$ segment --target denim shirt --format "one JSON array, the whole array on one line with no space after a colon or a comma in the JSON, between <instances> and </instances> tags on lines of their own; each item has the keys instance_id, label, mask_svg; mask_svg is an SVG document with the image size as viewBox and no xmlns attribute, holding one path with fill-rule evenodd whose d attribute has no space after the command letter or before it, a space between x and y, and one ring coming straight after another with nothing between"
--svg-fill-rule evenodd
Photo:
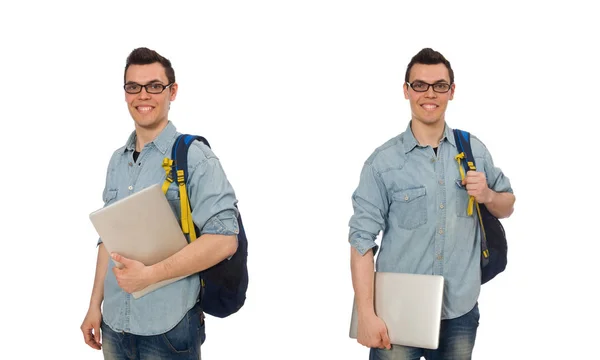
<instances>
[{"instance_id":1,"label":"denim shirt","mask_svg":"<svg viewBox=\"0 0 600 360\"><path fill-rule=\"evenodd\" d=\"M363 255L371 248L377 256L375 271L443 275L445 288L443 298L442 319L450 319L463 315L473 308L478 298L481 284L480 255L480 236L477 230L477 213L475 209L472 216L467 216L468 195L465 189L457 184L461 179L456 159L457 149L452 130L446 125L436 155L432 147L419 145L411 130L410 121L406 131L391 139L375 150L365 163L361 172L359 184L352 197L354 212L350 220L349 243ZM494 166L491 155L481 141L471 135L471 144L478 171L485 172L489 188L497 192L513 192L509 180L500 169ZM380 249L374 240L383 231Z\"/></svg>"},{"instance_id":2,"label":"denim shirt","mask_svg":"<svg viewBox=\"0 0 600 360\"><path fill-rule=\"evenodd\" d=\"M200 288L198 275L194 274L135 299L119 287L112 269L114 262L110 260L104 283L103 321L114 331L122 331L140 335L153 335L165 333L176 325L193 306L197 301ZM238 235L236 200L234 190L228 181L219 161L210 148L195 140L188 151L188 160L189 176L187 186L193 220L202 234ZM105 206L154 184L162 184L167 177L161 163L165 157L171 158L171 150L178 133L174 125L169 121L167 125L154 141L146 144L135 162L133 158L136 140L135 131L131 134L125 146L115 151L110 160L103 197ZM167 191L166 196L178 220L180 221L180 199L177 185L174 181Z\"/></svg>"}]
</instances>

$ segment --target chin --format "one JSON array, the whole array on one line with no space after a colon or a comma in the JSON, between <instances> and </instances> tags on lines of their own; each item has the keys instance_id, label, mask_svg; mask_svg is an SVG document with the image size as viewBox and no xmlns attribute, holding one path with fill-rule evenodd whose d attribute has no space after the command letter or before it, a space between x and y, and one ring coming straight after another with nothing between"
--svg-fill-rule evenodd
<instances>
[{"instance_id":1,"label":"chin","mask_svg":"<svg viewBox=\"0 0 600 360\"><path fill-rule=\"evenodd\" d=\"M434 125L444 121L442 118L420 118L418 121L426 125Z\"/></svg>"},{"instance_id":2,"label":"chin","mask_svg":"<svg viewBox=\"0 0 600 360\"><path fill-rule=\"evenodd\" d=\"M145 128L150 128L154 127L159 123L154 119L151 120L147 119L134 119L135 123L138 127Z\"/></svg>"}]
</instances>

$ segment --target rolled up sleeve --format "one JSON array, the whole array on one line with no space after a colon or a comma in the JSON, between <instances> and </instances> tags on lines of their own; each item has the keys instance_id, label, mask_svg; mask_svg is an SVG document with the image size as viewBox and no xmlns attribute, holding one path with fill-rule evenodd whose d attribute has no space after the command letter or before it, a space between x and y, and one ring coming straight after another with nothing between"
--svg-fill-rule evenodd
<instances>
[{"instance_id":1,"label":"rolled up sleeve","mask_svg":"<svg viewBox=\"0 0 600 360\"><path fill-rule=\"evenodd\" d=\"M388 213L389 207L387 192L380 176L372 167L370 164L365 164L361 172L359 185L352 196L352 202L354 211L349 223L349 243L363 256L369 249L373 249L374 254L378 251L378 246L375 241L380 231L384 229L385 225L385 219Z\"/></svg>"},{"instance_id":2,"label":"rolled up sleeve","mask_svg":"<svg viewBox=\"0 0 600 360\"><path fill-rule=\"evenodd\" d=\"M501 169L495 166L492 157L487 149L484 155L485 165L484 171L486 175L488 187L496 192L508 192L513 193L513 191L509 178L505 175Z\"/></svg>"},{"instance_id":3,"label":"rolled up sleeve","mask_svg":"<svg viewBox=\"0 0 600 360\"><path fill-rule=\"evenodd\" d=\"M103 207L109 206L109 203L113 202L117 196L117 190L110 190L109 184L109 180L112 172L114 168L114 164L116 161L117 155L117 151L112 155L107 168L105 178L105 183L104 188L102 193ZM102 239L98 238L96 245L97 248L102 243Z\"/></svg>"},{"instance_id":4,"label":"rolled up sleeve","mask_svg":"<svg viewBox=\"0 0 600 360\"><path fill-rule=\"evenodd\" d=\"M190 203L192 207L192 217L194 222L200 231L200 234L235 235L239 234L239 228L237 219L238 211L236 206L237 202L234 191L226 176L218 159L213 157L202 160L191 173L188 182L190 189Z\"/></svg>"}]
</instances>

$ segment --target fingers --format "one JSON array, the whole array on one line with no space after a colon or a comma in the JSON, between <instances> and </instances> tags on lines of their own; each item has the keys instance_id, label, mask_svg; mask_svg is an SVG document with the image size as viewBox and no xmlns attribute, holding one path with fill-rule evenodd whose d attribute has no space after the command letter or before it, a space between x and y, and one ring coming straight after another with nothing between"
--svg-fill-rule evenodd
<instances>
[{"instance_id":1,"label":"fingers","mask_svg":"<svg viewBox=\"0 0 600 360\"><path fill-rule=\"evenodd\" d=\"M126 266L129 264L130 260L127 258L117 253L111 253L111 257L113 260Z\"/></svg>"},{"instance_id":2,"label":"fingers","mask_svg":"<svg viewBox=\"0 0 600 360\"><path fill-rule=\"evenodd\" d=\"M100 350L100 345L96 341L93 333L92 332L92 328L88 327L82 327L82 331L84 336L84 339L86 344L94 349Z\"/></svg>"},{"instance_id":3,"label":"fingers","mask_svg":"<svg viewBox=\"0 0 600 360\"><path fill-rule=\"evenodd\" d=\"M382 341L382 346L387 349L391 349L391 345L389 337L387 332L387 328L385 326L380 333Z\"/></svg>"},{"instance_id":4,"label":"fingers","mask_svg":"<svg viewBox=\"0 0 600 360\"><path fill-rule=\"evenodd\" d=\"M482 181L485 182L486 180L485 174L484 172L476 171L471 171L471 170L466 173L465 179L464 177L463 182L469 183Z\"/></svg>"},{"instance_id":5,"label":"fingers","mask_svg":"<svg viewBox=\"0 0 600 360\"><path fill-rule=\"evenodd\" d=\"M100 326L98 325L97 324L94 328L94 335L95 341L99 347L100 349L101 347L101 335Z\"/></svg>"}]
</instances>

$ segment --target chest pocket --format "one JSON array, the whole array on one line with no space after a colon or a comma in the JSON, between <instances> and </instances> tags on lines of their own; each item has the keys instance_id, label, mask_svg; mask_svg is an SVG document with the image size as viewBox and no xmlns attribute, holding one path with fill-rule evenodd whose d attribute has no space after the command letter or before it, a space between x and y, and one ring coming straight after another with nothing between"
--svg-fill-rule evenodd
<instances>
[{"instance_id":1,"label":"chest pocket","mask_svg":"<svg viewBox=\"0 0 600 360\"><path fill-rule=\"evenodd\" d=\"M398 191L392 194L393 201L391 205L391 209L394 213L389 215L397 217L398 225L402 228L409 229L413 229L427 223L427 202L426 189L423 185L423 187L412 188Z\"/></svg>"}]
</instances>

